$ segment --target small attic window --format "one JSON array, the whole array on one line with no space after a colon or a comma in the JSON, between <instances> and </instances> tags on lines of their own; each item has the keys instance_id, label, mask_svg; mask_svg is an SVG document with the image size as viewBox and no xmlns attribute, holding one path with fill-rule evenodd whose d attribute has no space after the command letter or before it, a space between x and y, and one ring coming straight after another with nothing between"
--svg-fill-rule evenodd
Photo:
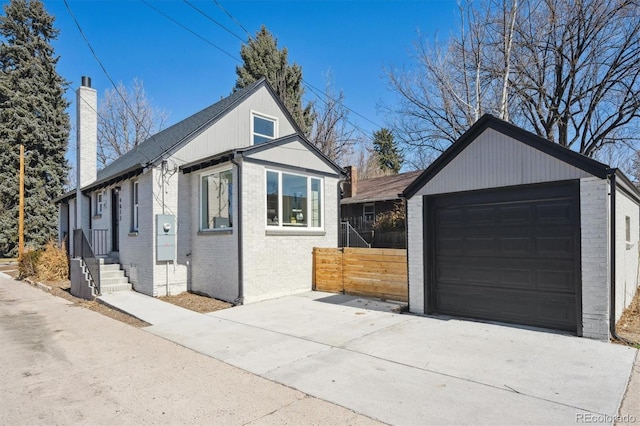
<instances>
[{"instance_id":1,"label":"small attic window","mask_svg":"<svg viewBox=\"0 0 640 426\"><path fill-rule=\"evenodd\" d=\"M264 143L269 141L275 139L276 135L277 125L277 120L273 118L262 115L258 115L254 113L252 116L252 135L253 139L252 141L254 145Z\"/></svg>"}]
</instances>

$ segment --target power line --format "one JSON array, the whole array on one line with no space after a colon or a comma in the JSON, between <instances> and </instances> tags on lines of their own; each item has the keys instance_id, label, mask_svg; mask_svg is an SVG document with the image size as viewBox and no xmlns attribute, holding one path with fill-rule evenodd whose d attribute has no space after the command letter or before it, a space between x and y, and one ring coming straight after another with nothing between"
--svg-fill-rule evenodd
<instances>
[{"instance_id":1,"label":"power line","mask_svg":"<svg viewBox=\"0 0 640 426\"><path fill-rule=\"evenodd\" d=\"M88 39L75 15L69 5L67 0L63 0L66 7L75 24L88 47L94 58L113 87L122 100L125 106L136 122L144 129L146 133L151 135L151 139L153 136L148 129L141 123L131 107L129 105L125 98L120 92L118 88L106 69L102 62L99 58ZM142 152L137 147L133 148L149 162L152 160L149 158Z\"/></svg>"},{"instance_id":2,"label":"power line","mask_svg":"<svg viewBox=\"0 0 640 426\"><path fill-rule=\"evenodd\" d=\"M242 24L238 21L216 0L212 0L217 6L219 8L235 23L246 33L250 40L252 36Z\"/></svg>"},{"instance_id":3,"label":"power line","mask_svg":"<svg viewBox=\"0 0 640 426\"><path fill-rule=\"evenodd\" d=\"M334 99L326 94L321 95L325 97L332 101L338 103L348 111L365 120L377 127L382 127L380 125L354 110L350 108L342 102L338 102L338 100ZM250 40L256 40L237 19L226 9L216 0L212 0L219 8L229 16L231 20L239 26L248 36ZM312 92L314 91L310 89L314 89L318 92L322 93L322 91L307 81L302 79L303 84L305 84ZM246 43L241 39L234 33L232 33L235 37L240 39L243 44ZM214 20L203 12L200 11L203 15L212 20ZM318 98L322 97L316 93L314 93ZM187 0L182 0L184 1L188 3ZM324 102L328 105L330 103Z\"/></svg>"},{"instance_id":4,"label":"power line","mask_svg":"<svg viewBox=\"0 0 640 426\"><path fill-rule=\"evenodd\" d=\"M349 107L343 103L333 98L325 93L323 94L321 90L302 78L301 81L314 95L328 106L330 101L339 104L348 111L372 124L377 127L382 127L382 126ZM170 16L149 4L146 0L139 0L143 3L179 26L207 43L236 61L242 64L242 60L227 52L218 46ZM240 36L221 24L205 12L192 4L187 0L182 1L191 7L203 16L217 25L239 40L244 44L247 44ZM212 1L222 10L246 33L250 40L256 40L237 19L216 0ZM369 134L353 123L347 120L347 122L362 133L367 135ZM324 98L330 99L328 102Z\"/></svg>"},{"instance_id":5,"label":"power line","mask_svg":"<svg viewBox=\"0 0 640 426\"><path fill-rule=\"evenodd\" d=\"M232 35L243 43L244 43L244 40L239 36L226 27L198 8L187 0L183 0L183 2L198 12L212 22Z\"/></svg>"},{"instance_id":6,"label":"power line","mask_svg":"<svg viewBox=\"0 0 640 426\"><path fill-rule=\"evenodd\" d=\"M239 59L223 49L208 40L189 28L184 25L178 21L157 8L152 5L145 0L139 0L144 4L182 28L192 34L221 52L237 62L241 62Z\"/></svg>"}]
</instances>

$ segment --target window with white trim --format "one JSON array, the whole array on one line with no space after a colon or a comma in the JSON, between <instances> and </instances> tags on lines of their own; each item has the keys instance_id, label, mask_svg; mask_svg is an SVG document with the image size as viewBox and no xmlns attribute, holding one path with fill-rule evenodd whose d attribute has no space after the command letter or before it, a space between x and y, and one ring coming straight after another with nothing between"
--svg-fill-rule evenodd
<instances>
[{"instance_id":1,"label":"window with white trim","mask_svg":"<svg viewBox=\"0 0 640 426\"><path fill-rule=\"evenodd\" d=\"M323 206L322 179L309 176L268 170L266 174L266 226L271 227L290 227L323 228L322 210Z\"/></svg>"},{"instance_id":2,"label":"window with white trim","mask_svg":"<svg viewBox=\"0 0 640 426\"><path fill-rule=\"evenodd\" d=\"M232 169L200 175L200 230L206 230L227 229L232 228L232 200L233 180Z\"/></svg>"},{"instance_id":3,"label":"window with white trim","mask_svg":"<svg viewBox=\"0 0 640 426\"><path fill-rule=\"evenodd\" d=\"M255 145L267 142L276 138L277 130L277 119L269 117L263 115L253 114L252 117L252 143Z\"/></svg>"},{"instance_id":4,"label":"window with white trim","mask_svg":"<svg viewBox=\"0 0 640 426\"><path fill-rule=\"evenodd\" d=\"M137 180L132 182L131 186L132 214L132 218L131 229L134 233L138 231L139 221L139 196L138 192L139 184Z\"/></svg>"},{"instance_id":5,"label":"window with white trim","mask_svg":"<svg viewBox=\"0 0 640 426\"><path fill-rule=\"evenodd\" d=\"M100 191L96 193L96 215L101 215L103 211L103 203L104 191Z\"/></svg>"}]
</instances>

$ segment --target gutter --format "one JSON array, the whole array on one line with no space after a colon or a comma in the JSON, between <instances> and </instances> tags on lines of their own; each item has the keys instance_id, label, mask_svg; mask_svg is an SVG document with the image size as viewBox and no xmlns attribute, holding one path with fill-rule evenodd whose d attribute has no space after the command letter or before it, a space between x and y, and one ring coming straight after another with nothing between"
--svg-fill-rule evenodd
<instances>
[{"instance_id":1,"label":"gutter","mask_svg":"<svg viewBox=\"0 0 640 426\"><path fill-rule=\"evenodd\" d=\"M238 223L236 226L238 238L238 296L233 302L233 306L242 305L244 301L243 272L243 257L242 234L242 224ZM237 174L237 195L236 197L238 205L236 215L240 223L242 216L242 182L241 165L235 159L239 152L235 151L229 157L230 162L236 166Z\"/></svg>"},{"instance_id":2,"label":"gutter","mask_svg":"<svg viewBox=\"0 0 640 426\"><path fill-rule=\"evenodd\" d=\"M617 168L613 168L611 169L607 169L607 176L610 181L610 204L611 202L610 211L611 220L610 231L610 243L611 247L610 256L610 309L609 325L611 338L615 340L619 341L628 345L634 345L634 343L618 335L616 331L615 299L616 291L616 207L616 174Z\"/></svg>"}]
</instances>

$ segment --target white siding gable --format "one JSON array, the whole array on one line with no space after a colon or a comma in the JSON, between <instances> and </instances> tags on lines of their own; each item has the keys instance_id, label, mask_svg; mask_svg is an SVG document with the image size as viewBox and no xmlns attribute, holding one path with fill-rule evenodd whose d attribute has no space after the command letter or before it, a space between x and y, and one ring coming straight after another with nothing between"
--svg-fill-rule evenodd
<instances>
[{"instance_id":1,"label":"white siding gable","mask_svg":"<svg viewBox=\"0 0 640 426\"><path fill-rule=\"evenodd\" d=\"M288 119L287 115L280 107L278 103L271 95L268 89L263 86L229 111L214 124L177 151L174 156L183 164L194 161L236 148L249 147L252 143L251 125L252 113L257 113L277 119L277 132L276 137L286 136L295 133L294 125Z\"/></svg>"},{"instance_id":2,"label":"white siding gable","mask_svg":"<svg viewBox=\"0 0 640 426\"><path fill-rule=\"evenodd\" d=\"M319 156L303 143L298 140L253 153L246 154L247 159L255 159L274 163L290 165L320 172L336 175L336 171Z\"/></svg>"},{"instance_id":3,"label":"white siding gable","mask_svg":"<svg viewBox=\"0 0 640 426\"><path fill-rule=\"evenodd\" d=\"M415 196L501 187L583 178L592 176L586 172L493 129L488 128L473 141L423 187L417 192Z\"/></svg>"}]
</instances>

